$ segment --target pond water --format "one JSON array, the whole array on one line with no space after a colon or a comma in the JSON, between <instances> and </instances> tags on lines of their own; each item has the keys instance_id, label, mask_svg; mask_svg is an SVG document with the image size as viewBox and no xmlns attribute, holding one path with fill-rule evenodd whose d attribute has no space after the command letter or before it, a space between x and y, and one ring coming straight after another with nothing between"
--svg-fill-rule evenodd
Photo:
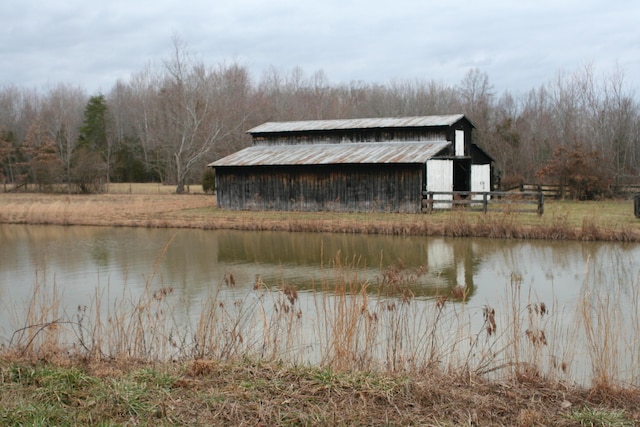
<instances>
[{"instance_id":1,"label":"pond water","mask_svg":"<svg viewBox=\"0 0 640 427\"><path fill-rule=\"evenodd\" d=\"M534 241L427 237L410 237L312 233L182 230L162 229L0 225L0 297L3 303L18 306L29 299L36 282L56 287L61 294L64 306L71 310L77 307L90 305L95 292L122 295L123 287L131 294L150 288L173 288L172 297L180 304L175 316L187 318L197 312L213 289L222 289L219 297L233 300L250 294L258 281L271 289L293 284L301 296L335 277L335 271L346 269L358 275L358 281L369 283L372 294L392 274L410 279L405 280L414 301L432 304L437 295L450 295L453 289L465 289L465 309L481 311L483 307L504 307L512 302L504 292L517 281L523 306L534 300L554 309L559 323L572 322L576 301L584 295L585 287L602 295L622 295L618 304L626 304L635 295L638 284L640 244ZM3 309L0 315L0 336L6 342L21 321L12 310Z\"/></svg>"}]
</instances>

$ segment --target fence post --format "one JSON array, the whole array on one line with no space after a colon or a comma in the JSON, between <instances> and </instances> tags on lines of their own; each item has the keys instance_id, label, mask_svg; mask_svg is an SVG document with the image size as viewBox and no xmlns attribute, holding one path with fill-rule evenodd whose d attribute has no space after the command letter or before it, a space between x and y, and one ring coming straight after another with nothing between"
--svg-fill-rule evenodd
<instances>
[{"instance_id":1,"label":"fence post","mask_svg":"<svg viewBox=\"0 0 640 427\"><path fill-rule=\"evenodd\" d=\"M427 205L427 211L430 215L433 211L433 201L434 197L433 192L428 192Z\"/></svg>"},{"instance_id":2,"label":"fence post","mask_svg":"<svg viewBox=\"0 0 640 427\"><path fill-rule=\"evenodd\" d=\"M538 215L543 215L544 211L544 194L541 192L539 192L538 195L538 204L537 211Z\"/></svg>"},{"instance_id":3,"label":"fence post","mask_svg":"<svg viewBox=\"0 0 640 427\"><path fill-rule=\"evenodd\" d=\"M483 213L485 213L486 214L488 210L488 194L489 193L485 192L483 194Z\"/></svg>"},{"instance_id":4,"label":"fence post","mask_svg":"<svg viewBox=\"0 0 640 427\"><path fill-rule=\"evenodd\" d=\"M634 196L634 213L636 218L640 218L640 193L636 193Z\"/></svg>"}]
</instances>

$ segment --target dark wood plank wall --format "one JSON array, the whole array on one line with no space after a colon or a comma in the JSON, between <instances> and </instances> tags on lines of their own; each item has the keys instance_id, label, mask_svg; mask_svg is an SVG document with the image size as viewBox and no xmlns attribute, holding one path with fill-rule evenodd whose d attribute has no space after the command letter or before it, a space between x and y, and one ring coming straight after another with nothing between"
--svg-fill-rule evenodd
<instances>
[{"instance_id":1,"label":"dark wood plank wall","mask_svg":"<svg viewBox=\"0 0 640 427\"><path fill-rule=\"evenodd\" d=\"M268 136L254 135L254 145L305 144L328 143L353 142L378 142L401 141L420 141L445 140L452 138L449 134L450 130L446 128L433 130L416 129L356 130L333 131L295 132L269 134Z\"/></svg>"},{"instance_id":2,"label":"dark wood plank wall","mask_svg":"<svg viewBox=\"0 0 640 427\"><path fill-rule=\"evenodd\" d=\"M225 167L216 169L218 205L223 208L237 210L289 210L312 211L344 211L419 212L424 179L424 165L416 164L384 164L382 165L324 165L285 167Z\"/></svg>"}]
</instances>

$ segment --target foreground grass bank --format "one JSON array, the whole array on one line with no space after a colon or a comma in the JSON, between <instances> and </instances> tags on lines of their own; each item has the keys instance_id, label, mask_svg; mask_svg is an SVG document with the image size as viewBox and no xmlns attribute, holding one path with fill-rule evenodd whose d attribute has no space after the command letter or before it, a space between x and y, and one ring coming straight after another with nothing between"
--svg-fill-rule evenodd
<instances>
[{"instance_id":1,"label":"foreground grass bank","mask_svg":"<svg viewBox=\"0 0 640 427\"><path fill-rule=\"evenodd\" d=\"M336 372L326 368L302 367L247 360L232 362L204 361L159 365L115 361L96 363L74 360L45 363L15 360L0 362L0 425L96 425L105 426L128 425L203 426L217 425L286 426L302 425L317 426L363 425L374 426L411 425L454 426L633 426L640 421L637 397L632 394L602 395L542 383L506 384L471 382L426 372L409 375L383 375L373 372Z\"/></svg>"}]
</instances>

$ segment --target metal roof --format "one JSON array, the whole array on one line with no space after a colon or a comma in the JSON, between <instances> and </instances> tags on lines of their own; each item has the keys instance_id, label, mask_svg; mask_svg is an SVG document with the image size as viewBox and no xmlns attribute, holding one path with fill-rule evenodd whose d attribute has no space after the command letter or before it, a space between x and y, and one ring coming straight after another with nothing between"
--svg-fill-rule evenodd
<instances>
[{"instance_id":1,"label":"metal roof","mask_svg":"<svg viewBox=\"0 0 640 427\"><path fill-rule=\"evenodd\" d=\"M361 164L379 164L400 163L407 164L424 163L439 153L451 143L447 141L422 141L418 142L359 143L321 144L299 145L270 145L249 147L209 164L209 167L240 166L295 165Z\"/></svg>"},{"instance_id":2,"label":"metal roof","mask_svg":"<svg viewBox=\"0 0 640 427\"><path fill-rule=\"evenodd\" d=\"M323 131L357 129L393 128L450 126L465 117L462 113L457 115L442 115L392 118L373 118L351 119L297 121L279 122L268 122L253 128L247 131L248 134L311 131Z\"/></svg>"}]
</instances>

